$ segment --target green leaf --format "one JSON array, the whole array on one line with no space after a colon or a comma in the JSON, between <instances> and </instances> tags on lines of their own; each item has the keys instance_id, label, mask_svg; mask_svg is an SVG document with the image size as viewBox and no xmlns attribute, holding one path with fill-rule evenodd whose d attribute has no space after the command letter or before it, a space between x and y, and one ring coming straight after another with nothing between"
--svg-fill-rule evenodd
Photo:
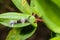
<instances>
[{"instance_id":1,"label":"green leaf","mask_svg":"<svg viewBox=\"0 0 60 40\"><path fill-rule=\"evenodd\" d=\"M31 5L30 5L32 9L32 11L40 17L42 16L40 12L41 12L40 8L38 7L40 7L38 3L36 2L38 1L32 0L31 1Z\"/></svg>"},{"instance_id":2,"label":"green leaf","mask_svg":"<svg viewBox=\"0 0 60 40\"><path fill-rule=\"evenodd\" d=\"M17 0L19 1L15 0L12 0L12 1L17 8L24 13L31 15L32 13L31 9L28 4L27 1L28 0Z\"/></svg>"},{"instance_id":3,"label":"green leaf","mask_svg":"<svg viewBox=\"0 0 60 40\"><path fill-rule=\"evenodd\" d=\"M15 12L8 12L6 13L0 14L0 18L5 19L17 20L19 20L23 18L27 18L26 19L31 15L25 14L23 14Z\"/></svg>"},{"instance_id":4,"label":"green leaf","mask_svg":"<svg viewBox=\"0 0 60 40\"><path fill-rule=\"evenodd\" d=\"M8 27L19 28L19 27L25 27L25 26L29 25L35 22L35 18L33 16L30 17L30 15L27 15L27 14L20 14L15 12L9 12L9 13L0 14L0 23L6 26L8 26ZM21 20L21 19L26 18L29 21L25 23L17 23L17 24L15 24L13 26L12 25L10 25L10 22L12 19L13 21ZM29 18L30 17L30 18ZM29 18L29 19L28 19Z\"/></svg>"},{"instance_id":5,"label":"green leaf","mask_svg":"<svg viewBox=\"0 0 60 40\"><path fill-rule=\"evenodd\" d=\"M37 7L37 8L41 9L37 11L41 11L40 12L45 23L47 24L48 28L49 28L53 31L57 33L60 33L59 29L60 31L60 8L50 0L34 0L38 3L39 7Z\"/></svg>"},{"instance_id":6,"label":"green leaf","mask_svg":"<svg viewBox=\"0 0 60 40\"><path fill-rule=\"evenodd\" d=\"M51 38L50 40L60 40L60 37L53 37L55 38Z\"/></svg>"},{"instance_id":7,"label":"green leaf","mask_svg":"<svg viewBox=\"0 0 60 40\"><path fill-rule=\"evenodd\" d=\"M60 0L50 0L53 2L60 8Z\"/></svg>"},{"instance_id":8,"label":"green leaf","mask_svg":"<svg viewBox=\"0 0 60 40\"><path fill-rule=\"evenodd\" d=\"M17 28L24 27L30 25L32 23L28 23L28 22L23 24L21 23L14 24L13 27L11 24L10 26L10 21L12 20L2 20L0 23L1 24L8 27Z\"/></svg>"},{"instance_id":9,"label":"green leaf","mask_svg":"<svg viewBox=\"0 0 60 40\"><path fill-rule=\"evenodd\" d=\"M7 40L20 40L20 34L19 33L21 29L12 29L9 33L6 39Z\"/></svg>"},{"instance_id":10,"label":"green leaf","mask_svg":"<svg viewBox=\"0 0 60 40\"><path fill-rule=\"evenodd\" d=\"M21 28L17 29L12 29L9 33L6 39L7 40L25 40L31 36L33 35L36 30L36 27L34 27L30 25L31 26L24 27L20 29Z\"/></svg>"}]
</instances>

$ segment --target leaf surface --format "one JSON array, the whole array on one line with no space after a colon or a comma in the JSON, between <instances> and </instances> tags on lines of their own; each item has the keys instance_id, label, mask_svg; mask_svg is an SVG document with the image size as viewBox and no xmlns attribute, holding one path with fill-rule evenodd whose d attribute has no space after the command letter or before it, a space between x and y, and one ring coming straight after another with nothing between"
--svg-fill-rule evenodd
<instances>
[{"instance_id":1,"label":"leaf surface","mask_svg":"<svg viewBox=\"0 0 60 40\"><path fill-rule=\"evenodd\" d=\"M17 0L19 1L15 0L12 0L12 1L17 8L21 11L26 14L32 15L32 12L30 6L28 4L27 0Z\"/></svg>"},{"instance_id":2,"label":"leaf surface","mask_svg":"<svg viewBox=\"0 0 60 40\"><path fill-rule=\"evenodd\" d=\"M8 26L8 27L19 28L19 27L24 27L28 25L29 25L35 22L35 17L32 16L31 15L27 15L27 14L20 14L15 12L9 12L9 13L0 14L0 23L6 26ZM17 23L12 26L10 25L10 22L12 19L14 21L20 20L24 18L26 20L28 21L26 23ZM30 16L31 16L31 17ZM30 17L30 18L29 17ZM29 18L29 19L28 19Z\"/></svg>"},{"instance_id":3,"label":"leaf surface","mask_svg":"<svg viewBox=\"0 0 60 40\"><path fill-rule=\"evenodd\" d=\"M35 32L37 27L36 24L34 26L30 26L32 25L25 27L24 27L20 29L21 28L16 29L12 29L9 33L6 39L7 40L25 40L34 34L34 32Z\"/></svg>"},{"instance_id":4,"label":"leaf surface","mask_svg":"<svg viewBox=\"0 0 60 40\"><path fill-rule=\"evenodd\" d=\"M53 37L55 38L51 38L50 40L60 40L60 37Z\"/></svg>"},{"instance_id":5,"label":"leaf surface","mask_svg":"<svg viewBox=\"0 0 60 40\"><path fill-rule=\"evenodd\" d=\"M47 25L48 27L49 28L53 31L57 33L60 33L59 29L60 31L60 7L58 7L55 3L50 0L33 0L37 2L37 8L41 9L37 11L41 11L40 12L39 16L41 14L44 21ZM57 1L58 0L56 0L56 1Z\"/></svg>"}]
</instances>

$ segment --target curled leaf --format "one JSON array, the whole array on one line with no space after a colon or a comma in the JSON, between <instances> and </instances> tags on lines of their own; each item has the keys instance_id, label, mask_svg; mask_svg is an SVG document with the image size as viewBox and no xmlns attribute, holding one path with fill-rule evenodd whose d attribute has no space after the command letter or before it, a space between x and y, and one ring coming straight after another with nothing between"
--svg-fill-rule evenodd
<instances>
[{"instance_id":1,"label":"curled leaf","mask_svg":"<svg viewBox=\"0 0 60 40\"><path fill-rule=\"evenodd\" d=\"M24 27L26 26L29 25L35 22L35 17L32 16L31 15L27 15L27 14L20 14L15 12L9 12L9 13L0 14L0 23L6 26L8 26L8 27L19 28L19 27ZM21 23L19 23L17 22L18 20L23 21L22 19L25 18L27 20L28 19L28 22L24 22L24 23L21 22ZM31 16L30 18L28 17ZM11 21L12 19L13 21ZM28 19L29 18L29 19Z\"/></svg>"}]
</instances>

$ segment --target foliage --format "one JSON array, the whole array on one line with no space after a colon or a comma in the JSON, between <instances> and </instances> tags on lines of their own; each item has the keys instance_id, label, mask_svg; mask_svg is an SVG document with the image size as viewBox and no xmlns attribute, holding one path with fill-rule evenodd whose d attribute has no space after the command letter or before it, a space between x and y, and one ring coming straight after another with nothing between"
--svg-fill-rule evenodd
<instances>
[{"instance_id":1,"label":"foliage","mask_svg":"<svg viewBox=\"0 0 60 40\"><path fill-rule=\"evenodd\" d=\"M59 0L57 1L57 0L31 0L30 5L28 5L27 0L12 0L12 1L19 10L22 11L22 14L16 12L8 12L8 13L0 14L0 23L6 26L5 26L12 27L13 29L10 31L9 35L8 35L6 40L24 40L30 37L34 33L37 27L37 23L34 23L36 20L35 20L35 17L32 15L32 13L36 14L44 20L44 23L48 26L49 29L50 29L58 35L57 33L59 33L60 34L60 18L59 17L60 17L60 4L59 3L60 3L60 1ZM34 28L33 29L31 32L27 33L26 34L22 35L24 33L20 34L20 32L23 32L24 30L23 29L27 28L28 29L28 27L25 27L29 25L33 25ZM59 40L60 39L60 37L58 37L57 38L56 37L50 40L55 40L58 39ZM22 22L17 24L17 25L15 21L20 20ZM9 24L12 19L14 23L11 24L11 25ZM24 21L28 20L28 22L25 23ZM32 28L30 29L31 30ZM25 19L23 20L23 19ZM14 20L16 20L14 21ZM22 20L22 21L21 20ZM23 30L23 31L22 31ZM16 39L15 38L16 38Z\"/></svg>"},{"instance_id":2,"label":"foliage","mask_svg":"<svg viewBox=\"0 0 60 40\"><path fill-rule=\"evenodd\" d=\"M60 37L55 37L51 39L49 40L60 40Z\"/></svg>"},{"instance_id":3,"label":"foliage","mask_svg":"<svg viewBox=\"0 0 60 40\"><path fill-rule=\"evenodd\" d=\"M27 14L20 14L16 12L8 12L8 13L0 14L0 17L1 19L0 19L0 23L6 26L8 26L8 27L13 27L10 25L11 19L12 20L17 22L18 19L20 21L22 18L28 21L28 22L25 23L18 23L18 24L17 23L15 25L13 25L14 28L23 27L27 25L29 25L35 22L35 18L32 16L30 17L30 15ZM30 18L29 17L30 17ZM29 18L29 19L28 19Z\"/></svg>"}]
</instances>

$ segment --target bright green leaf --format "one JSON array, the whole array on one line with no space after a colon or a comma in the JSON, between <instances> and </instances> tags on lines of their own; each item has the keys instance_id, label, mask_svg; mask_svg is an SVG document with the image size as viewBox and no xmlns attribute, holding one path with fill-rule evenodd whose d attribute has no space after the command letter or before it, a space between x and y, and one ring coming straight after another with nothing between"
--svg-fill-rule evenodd
<instances>
[{"instance_id":1,"label":"bright green leaf","mask_svg":"<svg viewBox=\"0 0 60 40\"><path fill-rule=\"evenodd\" d=\"M31 15L32 13L31 9L28 4L27 1L28 0L17 0L19 1L15 0L12 0L12 1L17 8L24 13L29 14Z\"/></svg>"},{"instance_id":2,"label":"bright green leaf","mask_svg":"<svg viewBox=\"0 0 60 40\"><path fill-rule=\"evenodd\" d=\"M17 20L19 20L23 18L27 18L26 19L31 15L25 14L23 14L15 12L8 12L6 13L0 14L0 18L5 19Z\"/></svg>"},{"instance_id":3,"label":"bright green leaf","mask_svg":"<svg viewBox=\"0 0 60 40\"><path fill-rule=\"evenodd\" d=\"M50 0L53 2L60 8L60 0Z\"/></svg>"},{"instance_id":4,"label":"bright green leaf","mask_svg":"<svg viewBox=\"0 0 60 40\"><path fill-rule=\"evenodd\" d=\"M9 13L0 14L0 23L6 26L8 26L8 27L19 28L19 27L25 27L25 26L29 25L35 22L35 18L33 16L30 17L30 15L27 15L27 14L20 14L15 12L9 12ZM12 19L13 21L21 20L22 18L26 18L28 22L25 23L17 23L17 24L15 24L13 26L12 25L10 25L10 22ZM30 18L29 18L30 17ZM29 19L28 19L29 18Z\"/></svg>"},{"instance_id":5,"label":"bright green leaf","mask_svg":"<svg viewBox=\"0 0 60 40\"><path fill-rule=\"evenodd\" d=\"M60 40L60 37L53 37L55 38L51 38L50 40Z\"/></svg>"},{"instance_id":6,"label":"bright green leaf","mask_svg":"<svg viewBox=\"0 0 60 40\"><path fill-rule=\"evenodd\" d=\"M37 1L33 0L31 0L31 5L30 5L32 9L32 11L40 17L42 16L40 12L41 12L40 8L39 7L39 3L38 5Z\"/></svg>"},{"instance_id":7,"label":"bright green leaf","mask_svg":"<svg viewBox=\"0 0 60 40\"><path fill-rule=\"evenodd\" d=\"M12 29L9 33L6 39L7 40L20 40L20 34L19 33L21 29Z\"/></svg>"},{"instance_id":8,"label":"bright green leaf","mask_svg":"<svg viewBox=\"0 0 60 40\"><path fill-rule=\"evenodd\" d=\"M12 25L14 26L10 25L10 20L2 20L0 23L5 26L14 28L18 28L27 26L31 24L32 23L25 23L23 24L21 23L16 24Z\"/></svg>"},{"instance_id":9,"label":"bright green leaf","mask_svg":"<svg viewBox=\"0 0 60 40\"><path fill-rule=\"evenodd\" d=\"M35 0L38 4L40 6L36 6L41 10L37 10L40 11L41 14L44 21L51 30L57 33L60 33L60 8L50 0Z\"/></svg>"}]
</instances>

